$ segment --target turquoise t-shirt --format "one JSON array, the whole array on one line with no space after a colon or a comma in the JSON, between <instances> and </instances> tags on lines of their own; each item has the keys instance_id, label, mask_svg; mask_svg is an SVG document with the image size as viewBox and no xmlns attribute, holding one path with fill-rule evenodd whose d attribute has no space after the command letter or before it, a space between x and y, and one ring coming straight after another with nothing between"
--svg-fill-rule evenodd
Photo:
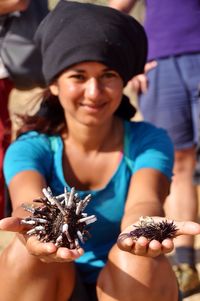
<instances>
[{"instance_id":1,"label":"turquoise t-shirt","mask_svg":"<svg viewBox=\"0 0 200 301\"><path fill-rule=\"evenodd\" d=\"M173 147L171 142L164 129L159 129L148 123L144 122L130 122L124 121L124 127L125 131L123 154L122 158L115 172L103 189L88 191L77 191L82 199L91 192L92 200L86 208L87 214L96 214L97 220L92 226L90 232L92 236L83 246L85 251L84 255L75 261L85 282L95 282L101 268L105 265L110 248L114 245L120 232L120 225L123 214L131 177L136 171L142 168L152 168L161 171L167 178L171 179L173 164ZM62 164L63 143L60 136L50 136L33 131L31 131L19 137L16 141L11 144L6 153L4 163L4 172L7 184L17 173L27 170L35 170L41 173L45 178L55 195L63 193L64 187L70 188L66 182L64 176Z\"/></svg>"}]
</instances>

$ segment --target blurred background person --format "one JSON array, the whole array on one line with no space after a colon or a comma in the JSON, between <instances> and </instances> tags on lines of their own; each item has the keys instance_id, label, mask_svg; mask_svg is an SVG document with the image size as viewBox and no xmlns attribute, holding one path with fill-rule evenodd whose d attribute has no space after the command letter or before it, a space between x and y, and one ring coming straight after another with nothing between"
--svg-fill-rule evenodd
<instances>
[{"instance_id":1,"label":"blurred background person","mask_svg":"<svg viewBox=\"0 0 200 301\"><path fill-rule=\"evenodd\" d=\"M20 89L27 90L37 86L43 85L43 77L40 69L41 65L37 63L40 59L32 40L35 31L40 22L48 12L48 0L14 0L12 1L0 1L0 218L4 217L5 203L5 183L2 170L3 159L5 151L11 140L11 123L9 113L9 98L11 90L15 87Z\"/></svg>"},{"instance_id":2,"label":"blurred background person","mask_svg":"<svg viewBox=\"0 0 200 301\"><path fill-rule=\"evenodd\" d=\"M179 220L196 220L198 211L198 200L196 187L193 182L193 176L196 160L196 146L198 138L199 118L199 107L198 88L200 81L200 36L199 32L200 24L200 4L199 0L175 1L146 0L146 7L144 25L147 33L149 45L148 56L148 61L145 67L145 73L134 78L130 83L140 96L139 101L140 110L144 119L160 127L165 128L173 141L175 148L175 154L174 175L169 196L166 203L166 211L169 216ZM195 264L194 238L190 236L183 236L176 240L176 249L174 269L178 278L179 284L184 297L192 294L200 289L200 283ZM110 0L109 5L128 14L137 1L133 0Z\"/></svg>"}]
</instances>

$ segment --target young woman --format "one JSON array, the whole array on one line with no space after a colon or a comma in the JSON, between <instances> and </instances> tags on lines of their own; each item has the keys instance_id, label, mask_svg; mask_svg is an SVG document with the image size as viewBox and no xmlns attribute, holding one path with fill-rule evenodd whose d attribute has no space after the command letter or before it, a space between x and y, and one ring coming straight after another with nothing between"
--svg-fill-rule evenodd
<instances>
[{"instance_id":1,"label":"young woman","mask_svg":"<svg viewBox=\"0 0 200 301\"><path fill-rule=\"evenodd\" d=\"M160 242L153 239L150 243L144 236L135 241L130 238L118 239L119 235L130 232L141 216L153 216L156 222L163 220L163 202L168 194L173 164L173 147L165 131L144 122L130 122L133 111L123 94L123 89L129 79L142 71L146 60L147 44L143 28L131 17L107 7L61 0L56 7L41 24L36 35L36 40L41 50L43 58L43 71L48 87L40 108L35 116L23 118L24 123L18 134L18 138L9 148L6 155L4 169L12 202L13 216L0 221L0 229L18 232L10 245L3 252L0 259L0 282L1 296L7 301L13 300L13 295L17 301L35 301L98 300L104 301L119 300L127 301L131 300L178 301L178 289L175 277L170 265L164 254L173 250L173 242L170 238ZM91 193L92 199L87 208L88 212L96 215L97 219L91 230L91 237L81 248L73 249L58 247L52 243L43 243L34 236L29 237L25 234L27 228L19 222L26 214L20 205L42 196L42 188L51 186L54 195L61 194L65 188L75 187L81 198ZM190 222L176 222L177 235L188 233L192 235L200 234L200 225Z\"/></svg>"}]
</instances>

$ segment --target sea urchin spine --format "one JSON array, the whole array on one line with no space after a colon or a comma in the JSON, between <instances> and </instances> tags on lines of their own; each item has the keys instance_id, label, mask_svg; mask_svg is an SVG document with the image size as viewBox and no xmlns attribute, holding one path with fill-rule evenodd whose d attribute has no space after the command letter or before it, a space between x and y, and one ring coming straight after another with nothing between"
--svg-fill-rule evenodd
<instances>
[{"instance_id":1,"label":"sea urchin spine","mask_svg":"<svg viewBox=\"0 0 200 301\"><path fill-rule=\"evenodd\" d=\"M33 202L42 204L39 206L28 206L22 203L22 207L32 215L21 220L21 224L28 225L32 228L27 231L28 236L35 235L41 242L53 242L58 247L66 247L70 249L79 248L79 241L84 243L90 235L86 226L96 221L96 215L91 215L89 216L83 212L91 199L91 195L87 195L82 201L73 187L69 193L65 187L64 194L53 196L51 189L49 187L43 189L44 198L35 199Z\"/></svg>"}]
</instances>

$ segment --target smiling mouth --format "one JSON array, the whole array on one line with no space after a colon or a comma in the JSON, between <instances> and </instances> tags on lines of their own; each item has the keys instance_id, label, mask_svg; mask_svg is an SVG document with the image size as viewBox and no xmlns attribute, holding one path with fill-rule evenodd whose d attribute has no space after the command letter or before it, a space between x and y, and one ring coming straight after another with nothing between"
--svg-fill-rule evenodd
<instances>
[{"instance_id":1,"label":"smiling mouth","mask_svg":"<svg viewBox=\"0 0 200 301\"><path fill-rule=\"evenodd\" d=\"M94 104L96 105L92 104L81 104L81 106L88 110L93 111L98 111L102 109L106 104L107 103L103 103L99 104Z\"/></svg>"}]
</instances>

